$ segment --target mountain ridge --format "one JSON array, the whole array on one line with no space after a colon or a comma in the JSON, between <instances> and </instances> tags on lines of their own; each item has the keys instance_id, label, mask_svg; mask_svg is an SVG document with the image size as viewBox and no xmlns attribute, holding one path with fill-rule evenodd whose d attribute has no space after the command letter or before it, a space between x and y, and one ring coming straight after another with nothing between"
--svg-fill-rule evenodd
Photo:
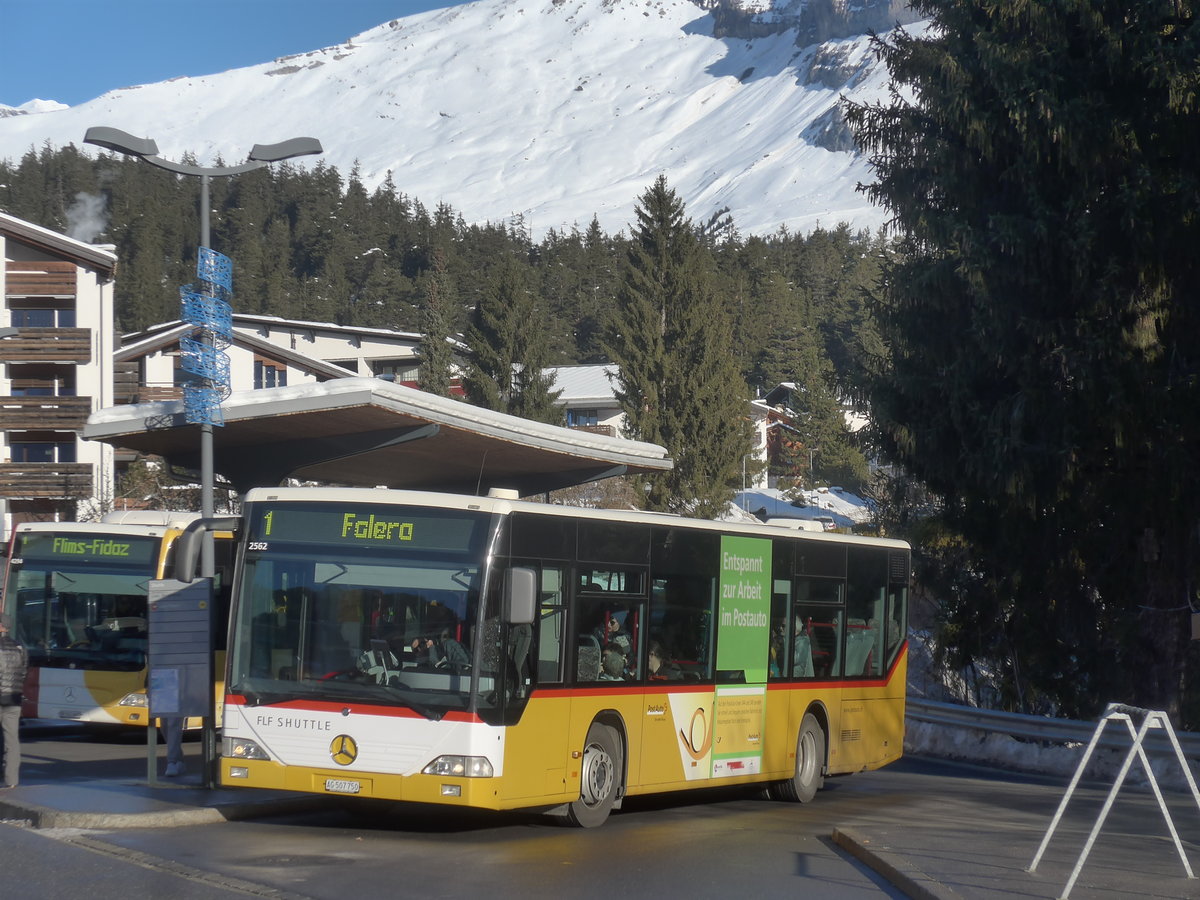
<instances>
[{"instance_id":1,"label":"mountain ridge","mask_svg":"<svg viewBox=\"0 0 1200 900\"><path fill-rule=\"evenodd\" d=\"M550 229L586 228L594 215L609 233L628 228L638 194L664 173L696 221L727 211L741 233L802 232L843 223L874 230L886 219L855 187L871 177L837 110L841 95L865 103L886 96L887 73L874 57L864 34L802 44L819 25L832 35L891 14L893 0L862 3L730 0L481 0L386 22L337 45L221 73L122 88L71 108L40 102L37 111L0 117L0 157L15 159L46 144L80 146L86 127L105 124L157 140L162 156L177 160L189 154L202 166L240 161L252 145L304 134L320 138L326 153L295 164L332 166L372 190L391 176L397 189L428 204L447 203L468 222L520 221L536 238Z\"/></svg>"}]
</instances>

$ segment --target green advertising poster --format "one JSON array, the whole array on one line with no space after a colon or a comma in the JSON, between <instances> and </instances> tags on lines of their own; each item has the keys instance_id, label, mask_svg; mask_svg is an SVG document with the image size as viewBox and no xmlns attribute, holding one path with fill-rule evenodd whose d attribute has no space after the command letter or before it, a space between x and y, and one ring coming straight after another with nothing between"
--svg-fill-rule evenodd
<instances>
[{"instance_id":1,"label":"green advertising poster","mask_svg":"<svg viewBox=\"0 0 1200 900\"><path fill-rule=\"evenodd\" d=\"M746 683L764 683L767 677L770 618L772 543L769 539L724 535L721 540L721 565L717 670L722 671L744 671Z\"/></svg>"}]
</instances>

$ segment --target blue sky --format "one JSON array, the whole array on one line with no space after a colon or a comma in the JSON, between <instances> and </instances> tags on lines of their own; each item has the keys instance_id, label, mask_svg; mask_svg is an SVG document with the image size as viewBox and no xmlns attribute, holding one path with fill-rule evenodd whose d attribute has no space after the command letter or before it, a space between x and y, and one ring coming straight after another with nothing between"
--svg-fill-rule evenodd
<instances>
[{"instance_id":1,"label":"blue sky","mask_svg":"<svg viewBox=\"0 0 1200 900\"><path fill-rule=\"evenodd\" d=\"M0 103L15 107L33 99L54 100L71 105L81 104L115 88L155 82L182 75L205 75L333 45L384 22L432 9L458 5L452 0L175 0L0 0Z\"/></svg>"}]
</instances>

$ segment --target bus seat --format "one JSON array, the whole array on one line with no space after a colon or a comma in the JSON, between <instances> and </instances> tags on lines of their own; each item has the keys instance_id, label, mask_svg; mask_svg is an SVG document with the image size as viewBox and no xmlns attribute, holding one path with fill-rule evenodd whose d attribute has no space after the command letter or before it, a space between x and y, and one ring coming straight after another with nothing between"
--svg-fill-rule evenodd
<instances>
[{"instance_id":1,"label":"bus seat","mask_svg":"<svg viewBox=\"0 0 1200 900\"><path fill-rule=\"evenodd\" d=\"M399 662L385 640L371 639L370 648L361 652L358 658L358 667L366 675L373 678L379 684L389 684L400 668Z\"/></svg>"},{"instance_id":2,"label":"bus seat","mask_svg":"<svg viewBox=\"0 0 1200 900\"><path fill-rule=\"evenodd\" d=\"M864 674L869 655L873 645L875 629L867 626L862 619L851 619L848 624L846 639L846 650L845 673L848 677Z\"/></svg>"},{"instance_id":3,"label":"bus seat","mask_svg":"<svg viewBox=\"0 0 1200 900\"><path fill-rule=\"evenodd\" d=\"M601 665L601 653L598 640L594 636L588 635L580 635L577 654L577 680L582 681L595 681L599 680Z\"/></svg>"}]
</instances>

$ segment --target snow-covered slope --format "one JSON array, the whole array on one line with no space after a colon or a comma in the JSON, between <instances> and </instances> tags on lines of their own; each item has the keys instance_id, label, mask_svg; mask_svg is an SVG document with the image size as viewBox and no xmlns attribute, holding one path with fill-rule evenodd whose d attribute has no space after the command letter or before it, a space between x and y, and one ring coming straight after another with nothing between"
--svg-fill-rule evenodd
<instances>
[{"instance_id":1,"label":"snow-covered slope","mask_svg":"<svg viewBox=\"0 0 1200 900\"><path fill-rule=\"evenodd\" d=\"M473 3L385 23L341 45L220 74L121 89L72 108L34 103L0 116L0 157L16 160L28 149L81 143L88 126L105 125L156 139L162 156L176 160L189 152L203 165L242 162L251 146L307 134L319 138L326 149L322 161L348 176L353 169L370 190L391 174L397 189L428 204L449 203L469 221L501 221L520 215L536 237L550 228L586 227L593 214L610 233L629 226L636 197L662 172L698 222L727 207L742 234L848 223L873 229L885 219L854 187L871 176L834 109L841 94L863 101L883 96L887 78L861 36L801 48L794 29L739 38L693 0L479 0Z\"/></svg>"}]
</instances>

